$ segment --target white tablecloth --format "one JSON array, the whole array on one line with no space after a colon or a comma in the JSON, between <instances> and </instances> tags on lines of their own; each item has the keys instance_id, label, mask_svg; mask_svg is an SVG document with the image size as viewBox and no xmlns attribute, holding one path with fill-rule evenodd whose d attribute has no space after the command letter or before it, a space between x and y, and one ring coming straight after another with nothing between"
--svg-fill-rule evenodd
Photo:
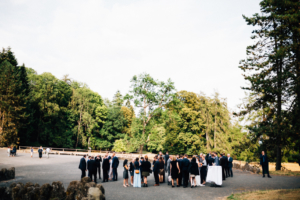
<instances>
[{"instance_id":1,"label":"white tablecloth","mask_svg":"<svg viewBox=\"0 0 300 200\"><path fill-rule=\"evenodd\" d=\"M220 166L208 166L208 174L207 172L206 182L212 182L216 184L217 185L222 185L222 167Z\"/></svg>"}]
</instances>

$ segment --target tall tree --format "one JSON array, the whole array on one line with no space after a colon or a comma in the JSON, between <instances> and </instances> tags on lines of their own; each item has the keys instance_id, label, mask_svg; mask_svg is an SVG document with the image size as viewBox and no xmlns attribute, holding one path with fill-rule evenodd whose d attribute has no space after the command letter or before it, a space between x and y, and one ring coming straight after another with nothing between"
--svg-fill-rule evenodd
<instances>
[{"instance_id":1,"label":"tall tree","mask_svg":"<svg viewBox=\"0 0 300 200\"><path fill-rule=\"evenodd\" d=\"M145 73L138 76L134 76L131 81L132 85L132 91L130 91L131 95L126 95L124 99L130 99L134 101L135 106L141 108L140 116L142 120L143 129L142 134L142 139L145 145L147 136L146 135L146 127L150 121L155 115L161 111L163 107L173 100L175 96L174 92L175 90L174 83L170 79L166 82L159 81L154 79L148 74ZM140 153L142 153L144 145L140 145Z\"/></svg>"}]
</instances>

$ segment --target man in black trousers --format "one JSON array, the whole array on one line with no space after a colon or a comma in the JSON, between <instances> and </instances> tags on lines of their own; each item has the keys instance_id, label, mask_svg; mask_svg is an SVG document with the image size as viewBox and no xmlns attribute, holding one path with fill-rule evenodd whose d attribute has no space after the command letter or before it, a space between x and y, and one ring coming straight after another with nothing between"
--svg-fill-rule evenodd
<instances>
[{"instance_id":1,"label":"man in black trousers","mask_svg":"<svg viewBox=\"0 0 300 200\"><path fill-rule=\"evenodd\" d=\"M155 180L155 185L153 186L159 186L159 174L158 176L159 172L159 165L158 156L155 156L154 159L153 171Z\"/></svg>"},{"instance_id":2,"label":"man in black trousers","mask_svg":"<svg viewBox=\"0 0 300 200\"><path fill-rule=\"evenodd\" d=\"M110 168L110 166L109 159L105 156L103 160L102 166L103 172L103 181L101 182L105 183L103 182L108 182L108 171Z\"/></svg>"},{"instance_id":3,"label":"man in black trousers","mask_svg":"<svg viewBox=\"0 0 300 200\"><path fill-rule=\"evenodd\" d=\"M228 161L227 158L224 153L222 154L221 155L220 164L222 168L222 179L225 180L226 178L227 172L226 174L226 169L228 165Z\"/></svg>"},{"instance_id":4,"label":"man in black trousers","mask_svg":"<svg viewBox=\"0 0 300 200\"><path fill-rule=\"evenodd\" d=\"M99 175L99 179L101 179L101 165L102 159L100 155L98 155L95 160L96 161L97 171Z\"/></svg>"},{"instance_id":5,"label":"man in black trousers","mask_svg":"<svg viewBox=\"0 0 300 200\"><path fill-rule=\"evenodd\" d=\"M81 177L82 178L86 176L87 165L86 162L86 155L83 155L83 156L80 161L79 168L82 172Z\"/></svg>"},{"instance_id":6,"label":"man in black trousers","mask_svg":"<svg viewBox=\"0 0 300 200\"><path fill-rule=\"evenodd\" d=\"M187 157L187 153L186 155L185 153L184 158L182 161L182 170L183 182L183 186L185 189L188 185L189 175L189 168L190 162Z\"/></svg>"},{"instance_id":7,"label":"man in black trousers","mask_svg":"<svg viewBox=\"0 0 300 200\"><path fill-rule=\"evenodd\" d=\"M182 156L177 155L177 157L176 155L177 159L180 171L178 175L178 181L179 183L177 187L180 187L182 184L182 157L184 156L180 155Z\"/></svg>"},{"instance_id":8,"label":"man in black trousers","mask_svg":"<svg viewBox=\"0 0 300 200\"><path fill-rule=\"evenodd\" d=\"M118 180L118 176L117 169L119 165L119 160L116 156L115 153L113 153L112 160L113 177L113 181L117 181Z\"/></svg>"},{"instance_id":9,"label":"man in black trousers","mask_svg":"<svg viewBox=\"0 0 300 200\"><path fill-rule=\"evenodd\" d=\"M268 176L268 178L272 178L271 177L269 174L269 164L267 156L266 156L264 151L262 151L262 154L260 156L260 164L262 167L263 178L264 178L266 173Z\"/></svg>"},{"instance_id":10,"label":"man in black trousers","mask_svg":"<svg viewBox=\"0 0 300 200\"><path fill-rule=\"evenodd\" d=\"M94 161L94 157L91 157L91 161L90 159L88 167L89 173L89 177L91 178L91 182L93 180L92 177L94 177L94 182L97 183L97 177L96 179L97 175L96 176L97 172L97 165L95 159Z\"/></svg>"}]
</instances>

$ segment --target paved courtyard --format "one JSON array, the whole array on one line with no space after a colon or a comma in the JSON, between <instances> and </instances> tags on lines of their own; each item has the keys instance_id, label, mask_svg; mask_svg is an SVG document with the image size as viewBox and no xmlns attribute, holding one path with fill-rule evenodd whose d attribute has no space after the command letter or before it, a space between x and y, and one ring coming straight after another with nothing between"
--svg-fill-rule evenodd
<instances>
[{"instance_id":1,"label":"paved courtyard","mask_svg":"<svg viewBox=\"0 0 300 200\"><path fill-rule=\"evenodd\" d=\"M285 189L300 188L300 177L273 176L273 178L263 178L259 175L255 175L237 170L233 171L235 177L226 179L223 183L222 187L217 188L211 187L209 183L205 187L187 188L172 188L165 183L158 187L153 187L154 183L153 175L150 175L148 182L148 188L135 188L131 187L127 188L122 187L123 181L122 175L123 171L122 160L118 169L119 175L119 179L115 182L103 183L107 200L128 200L137 199L141 200L146 199L158 199L162 200L173 199L171 200L180 199L188 200L193 199L217 199L235 193L252 190L271 189ZM13 182L20 182L24 183L29 182L42 184L49 183L51 184L54 181L61 181L64 185L66 190L70 181L76 180L80 180L81 171L78 168L80 157L79 156L51 155L49 159L45 158L39 159L36 153L32 159L28 153L20 153L15 157L7 157L6 150L0 150L0 168L16 167L16 179L12 181L5 181L0 182L0 185L7 185Z\"/></svg>"}]
</instances>

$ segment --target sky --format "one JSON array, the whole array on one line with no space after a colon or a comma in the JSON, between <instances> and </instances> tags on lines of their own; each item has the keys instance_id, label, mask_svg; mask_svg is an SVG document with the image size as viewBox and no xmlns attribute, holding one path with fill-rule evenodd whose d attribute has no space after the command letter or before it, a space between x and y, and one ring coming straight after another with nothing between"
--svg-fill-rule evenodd
<instances>
[{"instance_id":1,"label":"sky","mask_svg":"<svg viewBox=\"0 0 300 200\"><path fill-rule=\"evenodd\" d=\"M221 0L210 1L204 0L77 0L6 0L0 2L0 48L11 47L19 63L36 70L38 74L49 72L61 79L66 73L74 80L85 83L94 91L98 93L104 98L112 99L118 89L124 95L130 91L130 81L134 75L149 73L152 77L161 81L166 81L170 78L174 82L177 91L184 90L197 93L204 93L211 97L215 91L220 93L220 98L226 98L230 110L237 110L237 105L241 103L245 94L241 87L247 84L242 75L242 70L238 68L239 61L246 58L246 46L253 44L250 38L253 27L247 25L242 15L250 16L260 12L259 0L231 0L227 1Z\"/></svg>"}]
</instances>

